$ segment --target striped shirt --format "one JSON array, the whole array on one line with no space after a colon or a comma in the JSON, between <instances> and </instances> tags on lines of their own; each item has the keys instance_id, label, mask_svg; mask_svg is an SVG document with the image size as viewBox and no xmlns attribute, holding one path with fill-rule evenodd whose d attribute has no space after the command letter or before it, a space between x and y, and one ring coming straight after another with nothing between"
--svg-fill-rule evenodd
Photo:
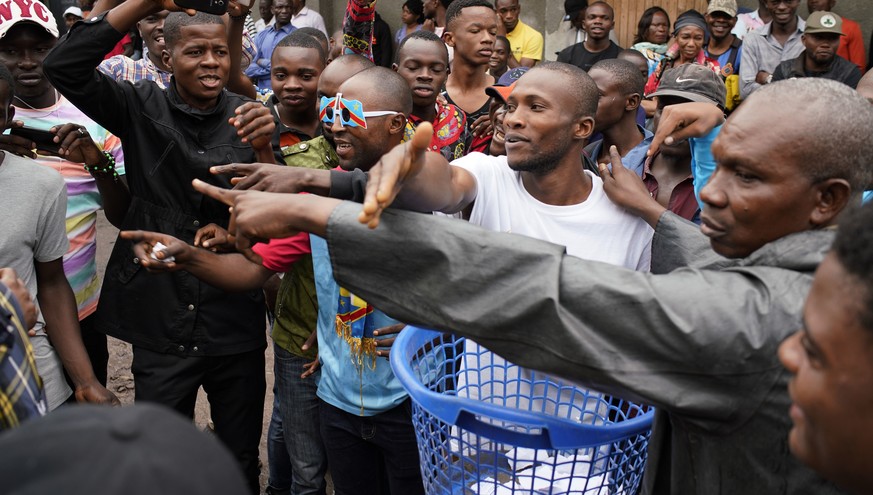
<instances>
[{"instance_id":1,"label":"striped shirt","mask_svg":"<svg viewBox=\"0 0 873 495\"><path fill-rule=\"evenodd\" d=\"M165 88L170 84L171 73L162 70L155 66L149 57L145 55L139 60L134 60L121 54L102 61L98 68L99 71L111 77L118 82L125 81L136 82L142 80L147 80L156 82L161 88Z\"/></svg>"},{"instance_id":2,"label":"striped shirt","mask_svg":"<svg viewBox=\"0 0 873 495\"><path fill-rule=\"evenodd\" d=\"M66 231L70 246L63 260L65 274L75 294L80 321L96 310L100 289L96 265L96 212L103 207L96 182L81 164L68 161L57 157L39 156L36 161L40 164L54 169L62 175L66 184L68 200L66 215ZM61 95L58 102L50 107L36 110L28 108L15 107L15 117L29 127L46 130L62 124L73 123L84 126L98 147L112 154L116 161L116 169L120 175L124 175L124 160L120 140L91 120Z\"/></svg>"}]
</instances>

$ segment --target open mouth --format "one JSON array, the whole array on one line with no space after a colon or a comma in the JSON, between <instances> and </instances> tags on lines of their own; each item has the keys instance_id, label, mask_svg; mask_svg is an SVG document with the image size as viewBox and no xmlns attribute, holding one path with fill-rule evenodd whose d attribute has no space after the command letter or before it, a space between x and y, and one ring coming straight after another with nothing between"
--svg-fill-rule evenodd
<instances>
[{"instance_id":1,"label":"open mouth","mask_svg":"<svg viewBox=\"0 0 873 495\"><path fill-rule=\"evenodd\" d=\"M208 88L212 89L221 87L222 83L221 79L218 75L212 74L206 74L198 78L202 85Z\"/></svg>"},{"instance_id":2,"label":"open mouth","mask_svg":"<svg viewBox=\"0 0 873 495\"><path fill-rule=\"evenodd\" d=\"M348 157L352 153L353 149L352 144L342 141L335 141L336 147L336 152L339 157L344 158Z\"/></svg>"}]
</instances>

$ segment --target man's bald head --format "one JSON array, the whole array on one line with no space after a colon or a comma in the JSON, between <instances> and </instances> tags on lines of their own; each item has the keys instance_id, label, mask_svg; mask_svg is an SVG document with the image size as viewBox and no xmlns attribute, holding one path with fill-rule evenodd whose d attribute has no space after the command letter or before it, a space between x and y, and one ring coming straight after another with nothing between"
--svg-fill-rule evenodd
<instances>
[{"instance_id":1,"label":"man's bald head","mask_svg":"<svg viewBox=\"0 0 873 495\"><path fill-rule=\"evenodd\" d=\"M797 157L795 162L802 173L806 174L814 183L833 178L845 179L851 185L853 194L859 194L873 183L873 148L870 144L870 131L873 127L873 106L857 92L842 83L821 78L800 78L777 82L763 87L752 95L737 111L733 118L740 118L746 112L782 113L788 110L791 115L774 126L774 131L782 135L781 143L791 142L785 152ZM764 135L756 139L767 139Z\"/></svg>"}]
</instances>

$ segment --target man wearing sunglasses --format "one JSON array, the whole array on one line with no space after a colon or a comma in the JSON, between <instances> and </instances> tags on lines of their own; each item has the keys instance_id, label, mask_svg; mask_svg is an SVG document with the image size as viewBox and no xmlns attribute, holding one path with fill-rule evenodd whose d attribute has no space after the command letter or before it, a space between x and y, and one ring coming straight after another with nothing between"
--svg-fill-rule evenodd
<instances>
[{"instance_id":1,"label":"man wearing sunglasses","mask_svg":"<svg viewBox=\"0 0 873 495\"><path fill-rule=\"evenodd\" d=\"M321 237L309 237L318 305L317 328L319 360L322 368L317 392L320 430L336 493L342 495L377 495L385 492L414 495L423 493L419 462L408 397L394 376L386 357L394 335L403 326L339 286L334 280L326 243ZM334 140L340 168L369 170L386 153L401 142L406 130L406 115L412 111L412 96L406 81L394 71L380 67L372 67L351 75L361 65L360 58L353 55L337 59L325 70L319 83L319 115L326 131L323 139ZM161 254L161 260L174 256L173 263L143 261L143 266L153 270L185 270L211 284L229 290L239 290L259 286L272 271L284 271L299 264L306 252L307 239L298 236L255 246L252 251L261 258L261 266L248 262L238 253L221 255L194 248L168 235L139 231L131 239L148 242L159 241L167 247ZM252 164L233 164L212 171L232 171L249 175L239 185L275 191L277 182L257 180L272 173L294 172L294 167ZM287 164L294 165L298 160L292 154L284 156ZM327 183L309 190L327 194ZM337 87L333 82L345 74L350 77ZM319 175L318 170L296 169L306 174ZM313 140L292 146L297 149ZM284 319L277 310L278 321ZM307 150L317 146L309 143Z\"/></svg>"}]
</instances>

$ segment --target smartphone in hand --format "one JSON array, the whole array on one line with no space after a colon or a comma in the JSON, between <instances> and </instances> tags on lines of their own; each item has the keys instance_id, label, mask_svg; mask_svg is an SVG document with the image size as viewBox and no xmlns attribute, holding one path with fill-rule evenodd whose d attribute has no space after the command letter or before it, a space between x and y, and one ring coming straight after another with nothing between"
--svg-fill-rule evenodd
<instances>
[{"instance_id":1,"label":"smartphone in hand","mask_svg":"<svg viewBox=\"0 0 873 495\"><path fill-rule=\"evenodd\" d=\"M35 143L37 151L47 152L56 155L60 154L59 153L60 144L54 142L55 135L48 131L26 127L14 127L10 129L10 134L27 139Z\"/></svg>"},{"instance_id":2,"label":"smartphone in hand","mask_svg":"<svg viewBox=\"0 0 873 495\"><path fill-rule=\"evenodd\" d=\"M184 9L191 9L216 15L222 15L226 13L228 6L228 0L174 0L175 4Z\"/></svg>"}]
</instances>

